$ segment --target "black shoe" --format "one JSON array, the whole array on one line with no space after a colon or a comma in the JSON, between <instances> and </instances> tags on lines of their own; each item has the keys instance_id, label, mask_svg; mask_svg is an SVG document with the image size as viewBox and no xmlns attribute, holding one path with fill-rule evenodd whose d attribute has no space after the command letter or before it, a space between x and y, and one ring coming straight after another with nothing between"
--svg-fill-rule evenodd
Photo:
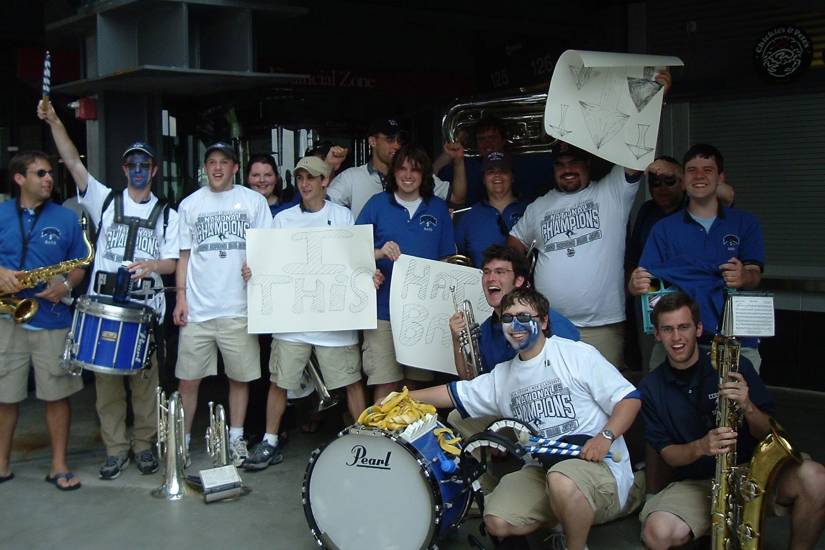
<instances>
[{"instance_id":1,"label":"black shoe","mask_svg":"<svg viewBox=\"0 0 825 550\"><path fill-rule=\"evenodd\" d=\"M123 470L125 470L129 463L128 455L123 456L107 456L105 463L101 467L99 473L100 479L109 480L115 479L120 475Z\"/></svg>"},{"instance_id":2,"label":"black shoe","mask_svg":"<svg viewBox=\"0 0 825 550\"><path fill-rule=\"evenodd\" d=\"M141 474L145 475L152 474L158 471L159 467L159 464L151 449L146 449L136 454L135 459L136 463Z\"/></svg>"},{"instance_id":3,"label":"black shoe","mask_svg":"<svg viewBox=\"0 0 825 550\"><path fill-rule=\"evenodd\" d=\"M283 461L283 456L281 450L280 445L273 446L263 440L257 444L244 462L242 466L246 471L257 471L262 470L273 464L277 464Z\"/></svg>"}]
</instances>

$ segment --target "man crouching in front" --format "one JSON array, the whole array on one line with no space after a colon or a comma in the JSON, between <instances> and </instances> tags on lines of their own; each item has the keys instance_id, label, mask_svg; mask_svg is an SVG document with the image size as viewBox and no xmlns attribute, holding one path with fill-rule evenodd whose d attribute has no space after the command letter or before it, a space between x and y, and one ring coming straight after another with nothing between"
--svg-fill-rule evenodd
<instances>
[{"instance_id":1,"label":"man crouching in front","mask_svg":"<svg viewBox=\"0 0 825 550\"><path fill-rule=\"evenodd\" d=\"M627 450L622 434L631 426L641 406L635 389L593 346L553 336L548 321L549 302L546 298L532 289L518 288L503 298L501 320L505 337L519 353L512 360L498 365L492 372L467 380L411 392L409 397L444 408L455 407L464 417L493 416L516 418L530 425L543 437L555 439L574 434L590 436L584 446L580 457L555 463L547 470L536 464L505 476L486 500L484 521L489 533L501 540L500 547L527 548L526 535L540 528L561 525L563 532L554 534L553 548L584 549L591 526L613 520L629 513L635 508L637 498L629 498L634 481ZM604 461L609 450L621 457L619 462Z\"/></svg>"}]
</instances>

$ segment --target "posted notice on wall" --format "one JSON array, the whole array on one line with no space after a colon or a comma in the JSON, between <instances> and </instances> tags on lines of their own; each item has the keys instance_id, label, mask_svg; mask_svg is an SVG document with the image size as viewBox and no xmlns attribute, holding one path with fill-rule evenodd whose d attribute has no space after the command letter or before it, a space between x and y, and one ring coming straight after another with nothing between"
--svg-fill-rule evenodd
<instances>
[{"instance_id":1,"label":"posted notice on wall","mask_svg":"<svg viewBox=\"0 0 825 550\"><path fill-rule=\"evenodd\" d=\"M662 85L654 79L656 72L664 67L682 66L683 62L676 57L588 51L568 50L559 57L552 76L544 116L545 131L549 135L578 147L618 165L642 171L654 160L664 93Z\"/></svg>"},{"instance_id":2,"label":"posted notice on wall","mask_svg":"<svg viewBox=\"0 0 825 550\"><path fill-rule=\"evenodd\" d=\"M459 305L469 299L475 320L479 325L491 315L493 309L486 303L481 284L481 269L403 255L394 263L390 292L390 315L397 361L403 364L427 370L456 374L449 320L456 310L451 290L454 287L455 299Z\"/></svg>"},{"instance_id":3,"label":"posted notice on wall","mask_svg":"<svg viewBox=\"0 0 825 550\"><path fill-rule=\"evenodd\" d=\"M373 281L375 266L372 229L371 225L340 227L250 229L247 233L247 262L253 274L247 286L248 308L248 332L253 333L274 333L374 329L377 325L376 292Z\"/></svg>"}]
</instances>

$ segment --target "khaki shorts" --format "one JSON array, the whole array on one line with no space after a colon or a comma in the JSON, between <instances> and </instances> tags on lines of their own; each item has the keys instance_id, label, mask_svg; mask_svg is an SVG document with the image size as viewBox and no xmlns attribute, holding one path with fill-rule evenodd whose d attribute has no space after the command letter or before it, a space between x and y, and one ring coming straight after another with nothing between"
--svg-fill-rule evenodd
<instances>
[{"instance_id":1,"label":"khaki shorts","mask_svg":"<svg viewBox=\"0 0 825 550\"><path fill-rule=\"evenodd\" d=\"M712 480L707 480L688 480L673 482L654 495L649 496L639 516L642 525L653 512L668 512L680 518L692 531L694 538L699 538L708 532L710 525Z\"/></svg>"},{"instance_id":2,"label":"khaki shorts","mask_svg":"<svg viewBox=\"0 0 825 550\"><path fill-rule=\"evenodd\" d=\"M601 326L589 327L578 327L582 341L593 346L612 364L621 371L624 367L624 362L623 353L625 325L624 322L620 322Z\"/></svg>"},{"instance_id":3,"label":"khaki shorts","mask_svg":"<svg viewBox=\"0 0 825 550\"><path fill-rule=\"evenodd\" d=\"M217 374L217 353L219 349L224 362L226 374L230 379L241 382L247 382L260 378L260 348L257 335L247 333L247 318L218 318L200 322L191 322L180 328L178 357L175 373L176 377L183 380L194 380Z\"/></svg>"},{"instance_id":4,"label":"khaki shorts","mask_svg":"<svg viewBox=\"0 0 825 550\"><path fill-rule=\"evenodd\" d=\"M568 459L555 464L547 472L541 467L529 466L503 477L485 503L485 514L494 515L514 526L524 526L538 523L551 526L558 523L558 519L553 515L547 489L547 476L551 473L560 473L571 479L589 502L594 512L594 524L601 524L629 514L635 507L639 501L634 495L641 495L642 489L633 488L624 509L620 508L615 479L607 466L603 463L595 463L577 459ZM636 478L643 480L643 475Z\"/></svg>"},{"instance_id":5,"label":"khaki shorts","mask_svg":"<svg viewBox=\"0 0 825 550\"><path fill-rule=\"evenodd\" d=\"M31 363L34 367L36 398L46 401L55 401L63 399L83 389L83 382L80 376L73 376L60 366L68 328L36 331L26 330L9 319L0 319L0 403L17 403L26 399L27 393L29 369Z\"/></svg>"},{"instance_id":6,"label":"khaki shorts","mask_svg":"<svg viewBox=\"0 0 825 550\"><path fill-rule=\"evenodd\" d=\"M273 337L269 364L270 374L270 380L281 388L289 390L301 390L301 379L313 349L326 387L331 390L347 386L361 380L361 359L358 344L338 347L314 346L310 344L280 340Z\"/></svg>"},{"instance_id":7,"label":"khaki shorts","mask_svg":"<svg viewBox=\"0 0 825 550\"><path fill-rule=\"evenodd\" d=\"M392 335L391 322L378 319L376 329L363 331L363 366L364 372L367 376L367 384L371 386L381 384L397 382L405 378L412 380L425 382L433 380L433 372L411 367L404 367L397 362Z\"/></svg>"}]
</instances>

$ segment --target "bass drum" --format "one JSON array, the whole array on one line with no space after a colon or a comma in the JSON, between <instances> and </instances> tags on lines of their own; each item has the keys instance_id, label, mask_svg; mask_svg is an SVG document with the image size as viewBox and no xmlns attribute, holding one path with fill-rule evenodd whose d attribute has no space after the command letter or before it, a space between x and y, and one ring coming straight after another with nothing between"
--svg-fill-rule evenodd
<instances>
[{"instance_id":1,"label":"bass drum","mask_svg":"<svg viewBox=\"0 0 825 550\"><path fill-rule=\"evenodd\" d=\"M383 430L359 427L351 427L342 431L334 441L313 452L305 475L302 492L303 503L308 523L317 542L323 548L343 550L407 550L433 548L438 541L460 523L470 505L470 490L456 472L449 473L444 470L454 470L456 464L445 456L431 430L411 443Z\"/></svg>"}]
</instances>

